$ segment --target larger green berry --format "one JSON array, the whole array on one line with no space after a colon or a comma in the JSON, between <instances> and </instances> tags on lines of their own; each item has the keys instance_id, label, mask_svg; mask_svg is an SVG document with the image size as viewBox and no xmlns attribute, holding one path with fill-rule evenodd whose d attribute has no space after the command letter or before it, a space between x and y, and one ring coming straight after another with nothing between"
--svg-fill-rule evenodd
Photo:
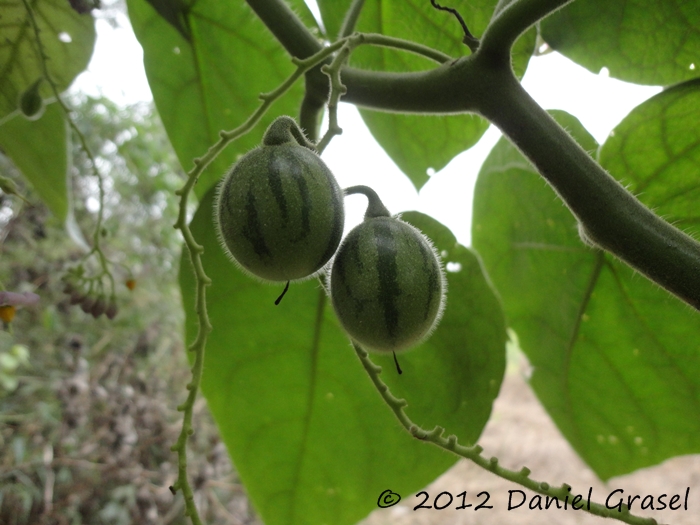
<instances>
[{"instance_id":1,"label":"larger green berry","mask_svg":"<svg viewBox=\"0 0 700 525\"><path fill-rule=\"evenodd\" d=\"M347 235L335 257L331 271L330 284L332 303L342 326L353 339L369 350L384 352L405 350L423 341L435 328L443 310L446 285L442 268L434 248L424 235L414 227L388 214L381 204L377 205L369 194L370 204L365 220ZM364 194L369 188L360 187Z\"/></svg>"},{"instance_id":2,"label":"larger green berry","mask_svg":"<svg viewBox=\"0 0 700 525\"><path fill-rule=\"evenodd\" d=\"M272 123L265 134L262 145L243 156L233 167L220 185L215 208L216 220L220 238L226 251L246 272L267 281L288 281L308 278L323 268L335 252L341 240L344 223L343 194L330 170L320 158L309 146L293 119L281 116Z\"/></svg>"}]
</instances>

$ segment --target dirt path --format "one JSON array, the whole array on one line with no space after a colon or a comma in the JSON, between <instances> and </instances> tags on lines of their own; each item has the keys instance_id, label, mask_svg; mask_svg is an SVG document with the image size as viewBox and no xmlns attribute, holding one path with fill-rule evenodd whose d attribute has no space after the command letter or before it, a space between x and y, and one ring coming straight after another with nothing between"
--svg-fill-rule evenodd
<instances>
[{"instance_id":1,"label":"dirt path","mask_svg":"<svg viewBox=\"0 0 700 525\"><path fill-rule=\"evenodd\" d=\"M660 523L671 525L700 525L700 455L675 458L660 465L610 480L607 484L603 484L573 451L539 403L519 371L507 374L492 416L479 443L485 448L485 455L498 457L501 465L511 469L517 469L526 464L531 470L533 479L547 481L558 485L566 481L578 492L586 493L592 488L593 500L603 503L610 492L619 488L623 489L625 497L630 494L658 496L664 494L680 494L681 509L675 511L644 511L641 515L654 518ZM488 491L493 509L482 509L475 512L472 507L464 510L454 510L460 500L444 510L412 510L423 499L410 496L394 507L375 511L361 525L582 525L623 523L616 520L607 520L569 509L531 510L527 508L533 493L527 491L528 501L521 507L508 511L508 491L522 488L493 475L465 460L458 463L426 489L432 499L442 491L450 491L453 496L467 490L467 503L479 504L485 497L475 498L482 491ZM690 487L687 512L681 508L687 487ZM520 501L521 496L514 492L513 505Z\"/></svg>"}]
</instances>

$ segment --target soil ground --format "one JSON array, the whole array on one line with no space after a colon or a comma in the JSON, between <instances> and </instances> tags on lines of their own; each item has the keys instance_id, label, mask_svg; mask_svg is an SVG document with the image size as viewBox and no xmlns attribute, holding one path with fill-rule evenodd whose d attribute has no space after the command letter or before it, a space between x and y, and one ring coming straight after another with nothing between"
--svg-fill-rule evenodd
<instances>
[{"instance_id":1,"label":"soil ground","mask_svg":"<svg viewBox=\"0 0 700 525\"><path fill-rule=\"evenodd\" d=\"M634 514L656 519L659 524L678 525L700 525L700 455L677 457L662 464L609 480L606 484L601 482L572 449L542 407L524 378L522 370L516 369L507 374L490 420L479 442L484 448L484 455L498 457L500 465L517 471L525 464L532 470L531 479L546 481L555 486L565 482L573 487L572 493L585 493L592 487L593 500L603 504L607 496L615 489L623 489L625 500L628 495L667 495L681 494L681 504L689 486L688 510L640 511L638 499ZM394 507L375 511L360 525L594 525L620 523L569 509L531 510L527 508L533 493L526 490L527 502L521 507L508 511L509 490L523 489L463 459L427 488L432 500L442 491L449 491L454 496L467 490L467 503L482 502L475 497L482 491L488 491L493 509L481 509L475 512L474 507L461 510L454 510L460 500L444 510L426 509L412 510L424 499L409 495ZM520 496L514 492L513 505L520 501Z\"/></svg>"}]
</instances>

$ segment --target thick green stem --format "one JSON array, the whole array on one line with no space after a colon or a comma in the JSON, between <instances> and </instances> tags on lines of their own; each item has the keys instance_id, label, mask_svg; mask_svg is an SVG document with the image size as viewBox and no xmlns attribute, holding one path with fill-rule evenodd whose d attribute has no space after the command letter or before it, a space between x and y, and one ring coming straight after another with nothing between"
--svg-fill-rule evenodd
<instances>
[{"instance_id":1,"label":"thick green stem","mask_svg":"<svg viewBox=\"0 0 700 525\"><path fill-rule=\"evenodd\" d=\"M345 67L342 71L343 82L347 87L347 92L341 100L367 108L391 112L433 114L456 114L474 110L469 100L470 85L478 80L472 77L471 68L466 66L474 56L467 57L448 62L430 71L410 73L392 73L368 71Z\"/></svg>"},{"instance_id":2,"label":"thick green stem","mask_svg":"<svg viewBox=\"0 0 700 525\"><path fill-rule=\"evenodd\" d=\"M492 19L482 37L480 47L481 53L485 55L498 55L504 58L509 58L511 47L519 36L530 27L544 18L574 0L516 0L508 2L499 2Z\"/></svg>"},{"instance_id":3,"label":"thick green stem","mask_svg":"<svg viewBox=\"0 0 700 525\"><path fill-rule=\"evenodd\" d=\"M324 91L314 87L319 84L314 77L316 75L306 74L306 85L305 94L300 107L299 114L299 123L308 140L313 143L317 143L320 130L321 118L328 96L327 81L327 77L320 72L320 69L315 69L325 80L326 87L322 88Z\"/></svg>"},{"instance_id":4,"label":"thick green stem","mask_svg":"<svg viewBox=\"0 0 700 525\"><path fill-rule=\"evenodd\" d=\"M283 0L250 0L246 2L291 56L300 59L306 59L319 52L323 49L323 45L308 29ZM305 73L306 86L305 95L300 107L299 116L300 125L305 132L308 139L313 142L317 142L321 114L329 95L327 77L320 72L320 65Z\"/></svg>"},{"instance_id":5,"label":"thick green stem","mask_svg":"<svg viewBox=\"0 0 700 525\"><path fill-rule=\"evenodd\" d=\"M443 81L442 68L424 73L387 73L360 70L355 68L345 67L342 72L343 83L347 85L348 91L343 97L343 101L381 110L420 113L452 113L463 112L464 108L458 105L454 97L445 98L441 92ZM315 38L283 0L246 0L248 4L291 56L300 59L307 58L323 49L323 43ZM328 95L324 88L319 75L314 71L307 76L307 86L312 86L313 93L307 92L313 100L304 102L312 107L307 107L301 119L302 126L309 132L314 121L310 110L318 99ZM440 62L444 62L446 57L436 53L435 58L440 57Z\"/></svg>"},{"instance_id":6,"label":"thick green stem","mask_svg":"<svg viewBox=\"0 0 700 525\"><path fill-rule=\"evenodd\" d=\"M302 59L309 57L322 50L322 44L309 30L284 0L247 0L248 4L291 56Z\"/></svg>"},{"instance_id":7,"label":"thick green stem","mask_svg":"<svg viewBox=\"0 0 700 525\"><path fill-rule=\"evenodd\" d=\"M351 35L355 30L360 14L366 0L354 0L347 11L339 32L338 38L343 38Z\"/></svg>"},{"instance_id":8,"label":"thick green stem","mask_svg":"<svg viewBox=\"0 0 700 525\"><path fill-rule=\"evenodd\" d=\"M362 70L350 67L342 68L342 79L347 91L341 101L373 109L409 113L445 114L461 113L473 110L468 94L472 84L479 81L470 75L471 71L464 61L471 57L453 60L433 70L417 73L390 73ZM505 68L510 68L510 48L519 35L535 23L573 0L516 0L501 3L482 38L478 53L482 56L490 56L490 62L498 62ZM245 0L292 57L306 58L322 49L322 45L282 0ZM302 119L302 125L306 127L310 124Z\"/></svg>"},{"instance_id":9,"label":"thick green stem","mask_svg":"<svg viewBox=\"0 0 700 525\"><path fill-rule=\"evenodd\" d=\"M585 151L530 97L510 71L482 67L479 88L476 93L478 112L495 124L517 146L555 190L580 222L583 237L616 256L658 284L700 310L700 244L652 212L613 178Z\"/></svg>"}]
</instances>

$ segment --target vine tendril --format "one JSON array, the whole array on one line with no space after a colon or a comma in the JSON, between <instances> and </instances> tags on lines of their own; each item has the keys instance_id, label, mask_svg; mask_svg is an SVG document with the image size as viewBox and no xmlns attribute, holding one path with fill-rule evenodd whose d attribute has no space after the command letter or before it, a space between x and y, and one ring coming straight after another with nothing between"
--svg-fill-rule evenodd
<instances>
[{"instance_id":1,"label":"vine tendril","mask_svg":"<svg viewBox=\"0 0 700 525\"><path fill-rule=\"evenodd\" d=\"M78 138L82 150L88 158L93 174L97 180L99 196L99 204L97 218L92 238L92 248L84 255L83 260L88 260L93 254L97 257L101 271L96 275L89 278L82 277L89 285L91 291L95 282L101 294L103 289L102 278L107 277L110 288L110 305L114 305L114 315L116 315L115 280L109 268L110 262L102 250L101 244L102 225L104 217L104 202L105 198L104 179L98 168L97 163L84 135L80 130L72 117L70 110L61 97L58 88L49 71L47 64L48 58L41 37L39 28L32 8L27 0L22 0L30 21L38 49L38 55L43 77L49 85L56 101L60 106L71 129Z\"/></svg>"},{"instance_id":2,"label":"vine tendril","mask_svg":"<svg viewBox=\"0 0 700 525\"><path fill-rule=\"evenodd\" d=\"M562 501L572 496L571 486L565 483L558 487L554 487L549 483L535 481L529 477L531 472L529 468L523 467L518 471L510 470L499 465L496 457L487 458L482 455L483 449L480 445L465 446L458 443L458 438L454 434L443 438L444 428L437 425L433 430L427 430L414 423L407 415L404 409L408 406L407 400L394 397L387 385L379 378L382 368L372 362L367 352L353 341L353 346L356 353L374 385L383 399L393 412L403 427L415 438L435 445L445 450L467 459L502 478L518 484L526 488L543 495L558 499ZM607 507L598 503L590 502L590 510L585 506L580 509L594 515L606 518L613 518L632 525L659 525L655 519L636 516L630 513L628 507L623 504L621 512Z\"/></svg>"}]
</instances>

